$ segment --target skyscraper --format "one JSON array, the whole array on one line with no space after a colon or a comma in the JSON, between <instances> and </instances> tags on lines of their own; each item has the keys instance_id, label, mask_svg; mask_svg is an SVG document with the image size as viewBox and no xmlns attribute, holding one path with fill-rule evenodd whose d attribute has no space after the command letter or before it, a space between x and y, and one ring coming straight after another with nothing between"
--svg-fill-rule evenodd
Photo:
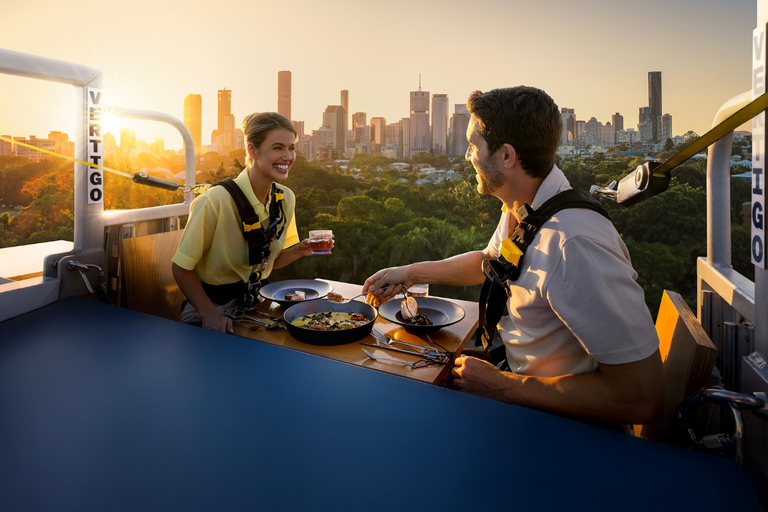
<instances>
[{"instance_id":1,"label":"skyscraper","mask_svg":"<svg viewBox=\"0 0 768 512\"><path fill-rule=\"evenodd\" d=\"M661 71L648 72L648 90L650 114L650 119L652 126L652 142L659 142L661 134L660 134L658 129L659 119L662 115L662 86Z\"/></svg>"},{"instance_id":2,"label":"skyscraper","mask_svg":"<svg viewBox=\"0 0 768 512\"><path fill-rule=\"evenodd\" d=\"M218 91L218 113L217 128L212 134L211 143L216 144L223 153L227 153L235 148L235 123L234 116L231 112L231 91L225 88Z\"/></svg>"},{"instance_id":3,"label":"skyscraper","mask_svg":"<svg viewBox=\"0 0 768 512\"><path fill-rule=\"evenodd\" d=\"M291 112L292 76L290 71L278 71L278 94L277 111L288 119L292 121Z\"/></svg>"},{"instance_id":4,"label":"skyscraper","mask_svg":"<svg viewBox=\"0 0 768 512\"><path fill-rule=\"evenodd\" d=\"M456 105L456 111L451 118L452 144L452 153L458 155L465 155L468 148L468 140L467 142L466 134L470 119L470 115L467 111L465 106Z\"/></svg>"},{"instance_id":5,"label":"skyscraper","mask_svg":"<svg viewBox=\"0 0 768 512\"><path fill-rule=\"evenodd\" d=\"M183 119L184 124L190 132L194 143L195 153L200 155L201 151L201 137L202 97L198 94L190 94L185 97Z\"/></svg>"},{"instance_id":6,"label":"skyscraper","mask_svg":"<svg viewBox=\"0 0 768 512\"><path fill-rule=\"evenodd\" d=\"M220 132L224 131L228 123L227 117L231 115L231 91L225 88L218 91L218 95L217 128Z\"/></svg>"},{"instance_id":7,"label":"skyscraper","mask_svg":"<svg viewBox=\"0 0 768 512\"><path fill-rule=\"evenodd\" d=\"M432 113L431 148L435 154L446 154L447 150L448 114L448 94L435 94L432 98Z\"/></svg>"},{"instance_id":8,"label":"skyscraper","mask_svg":"<svg viewBox=\"0 0 768 512\"><path fill-rule=\"evenodd\" d=\"M624 126L623 117L619 112L616 112L612 117L612 124L614 128L614 132L617 133L622 130L624 130Z\"/></svg>"},{"instance_id":9,"label":"skyscraper","mask_svg":"<svg viewBox=\"0 0 768 512\"><path fill-rule=\"evenodd\" d=\"M387 144L386 133L387 135L386 119L382 117L372 117L371 120L370 136L371 146L371 154L377 155L381 153L381 148Z\"/></svg>"},{"instance_id":10,"label":"skyscraper","mask_svg":"<svg viewBox=\"0 0 768 512\"><path fill-rule=\"evenodd\" d=\"M410 91L410 146L409 153L402 156L409 158L418 152L430 152L430 127L429 106L430 92L421 90L421 80L419 80L419 91Z\"/></svg>"},{"instance_id":11,"label":"skyscraper","mask_svg":"<svg viewBox=\"0 0 768 512\"><path fill-rule=\"evenodd\" d=\"M349 90L341 90L340 99L341 105L345 111L346 118L345 125L349 125L349 117L348 119L349 111Z\"/></svg>"},{"instance_id":12,"label":"skyscraper","mask_svg":"<svg viewBox=\"0 0 768 512\"><path fill-rule=\"evenodd\" d=\"M410 158L410 143L411 139L410 132L410 118L403 118L399 121L400 129L401 148L400 155L403 158Z\"/></svg>"},{"instance_id":13,"label":"skyscraper","mask_svg":"<svg viewBox=\"0 0 768 512\"><path fill-rule=\"evenodd\" d=\"M660 140L662 144L666 143L667 139L671 139L673 137L672 128L672 118L670 114L665 114L659 117L658 127Z\"/></svg>"},{"instance_id":14,"label":"skyscraper","mask_svg":"<svg viewBox=\"0 0 768 512\"><path fill-rule=\"evenodd\" d=\"M346 113L342 105L328 105L323 115L323 125L328 129L334 131L332 149L338 149L342 156L346 151L347 130Z\"/></svg>"},{"instance_id":15,"label":"skyscraper","mask_svg":"<svg viewBox=\"0 0 768 512\"><path fill-rule=\"evenodd\" d=\"M575 110L571 108L561 108L562 130L560 145L566 146L571 145L575 138Z\"/></svg>"}]
</instances>

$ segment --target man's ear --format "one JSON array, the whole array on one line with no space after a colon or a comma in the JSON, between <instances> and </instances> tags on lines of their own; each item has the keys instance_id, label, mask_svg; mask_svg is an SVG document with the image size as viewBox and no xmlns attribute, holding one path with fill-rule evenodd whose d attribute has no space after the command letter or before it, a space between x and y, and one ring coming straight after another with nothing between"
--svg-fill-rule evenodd
<instances>
[{"instance_id":1,"label":"man's ear","mask_svg":"<svg viewBox=\"0 0 768 512\"><path fill-rule=\"evenodd\" d=\"M517 156L515 148L509 143L505 143L500 149L501 150L502 162L505 168L511 168L516 164L517 160Z\"/></svg>"}]
</instances>

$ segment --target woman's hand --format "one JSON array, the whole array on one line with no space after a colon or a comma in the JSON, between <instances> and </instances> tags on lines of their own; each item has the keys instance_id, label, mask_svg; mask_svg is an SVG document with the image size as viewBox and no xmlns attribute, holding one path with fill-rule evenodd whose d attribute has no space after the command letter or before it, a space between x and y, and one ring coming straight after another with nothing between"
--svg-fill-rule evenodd
<instances>
[{"instance_id":1,"label":"woman's hand","mask_svg":"<svg viewBox=\"0 0 768 512\"><path fill-rule=\"evenodd\" d=\"M211 330L230 334L234 333L232 319L229 318L220 314L216 310L215 314L201 315L202 327Z\"/></svg>"}]
</instances>

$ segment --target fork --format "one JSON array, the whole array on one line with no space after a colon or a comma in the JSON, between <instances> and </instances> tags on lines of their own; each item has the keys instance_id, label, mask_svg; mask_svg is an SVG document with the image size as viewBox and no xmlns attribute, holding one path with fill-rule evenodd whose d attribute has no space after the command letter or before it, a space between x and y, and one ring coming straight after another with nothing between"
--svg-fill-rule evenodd
<instances>
[{"instance_id":1,"label":"fork","mask_svg":"<svg viewBox=\"0 0 768 512\"><path fill-rule=\"evenodd\" d=\"M385 335L377 330L373 329L371 333L378 343L389 346L396 344L404 345L418 350L426 357L442 362L447 356L446 352L430 346L422 346L399 341L389 338Z\"/></svg>"},{"instance_id":2,"label":"fork","mask_svg":"<svg viewBox=\"0 0 768 512\"><path fill-rule=\"evenodd\" d=\"M413 369L429 366L430 361L426 359L420 359L415 362L408 362L401 360L392 358L378 357L374 356L371 352L363 348L363 352L371 359L375 361L388 361L407 366Z\"/></svg>"}]
</instances>

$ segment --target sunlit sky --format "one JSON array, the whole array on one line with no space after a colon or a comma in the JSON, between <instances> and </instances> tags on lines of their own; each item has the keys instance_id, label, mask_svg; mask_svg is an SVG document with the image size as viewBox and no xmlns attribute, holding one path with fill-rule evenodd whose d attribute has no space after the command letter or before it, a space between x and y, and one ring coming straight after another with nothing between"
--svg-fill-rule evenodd
<instances>
[{"instance_id":1,"label":"sunlit sky","mask_svg":"<svg viewBox=\"0 0 768 512\"><path fill-rule=\"evenodd\" d=\"M756 0L539 0L531 3L514 0L391 0L387 2L360 0L229 1L220 3L194 0L71 1L29 0L4 3L0 17L0 47L103 69L105 99L108 104L162 112L183 119L183 100L190 93L203 95L202 143L209 144L211 131L216 128L217 89L232 90L232 110L238 126L247 113L277 109L277 72L292 70L292 119L304 120L307 133L321 125L325 106L340 104L340 90L349 89L349 111L384 117L389 124L409 115L409 91L417 90L420 73L423 91L448 94L450 106L463 103L471 91L523 84L544 88L560 107L575 108L576 119L608 122L616 111L623 115L625 127L637 127L638 108L648 105L647 72L662 71L663 111L672 115L674 135L692 130L701 135L709 129L720 105L750 88L752 31L756 23ZM0 74L0 134L46 137L51 129L71 133L74 125L74 87ZM156 123L127 121L144 141L163 136L167 148L180 149L183 143L175 129Z\"/></svg>"}]
</instances>

